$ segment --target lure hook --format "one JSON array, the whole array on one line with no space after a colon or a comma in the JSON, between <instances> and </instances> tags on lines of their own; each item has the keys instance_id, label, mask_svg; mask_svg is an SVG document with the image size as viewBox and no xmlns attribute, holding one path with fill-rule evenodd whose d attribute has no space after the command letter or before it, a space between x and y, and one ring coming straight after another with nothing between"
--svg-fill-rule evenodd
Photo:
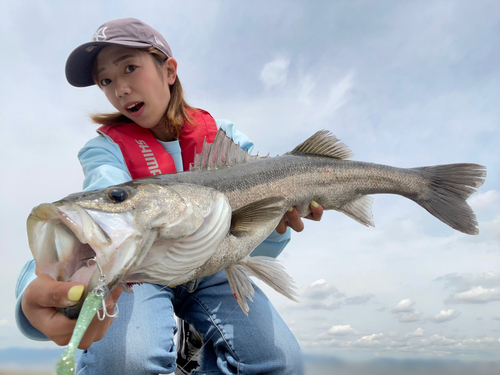
<instances>
[{"instance_id":1,"label":"lure hook","mask_svg":"<svg viewBox=\"0 0 500 375\"><path fill-rule=\"evenodd\" d=\"M99 262L95 256L90 258L82 259L81 261L86 263L89 268L91 266L90 262L95 262L96 266L97 266L100 273L98 285L92 290L97 296L101 298L102 303L102 307L97 312L97 316L100 321L102 321L107 317L113 318L118 316L119 308L117 304L115 304L115 310L113 314L108 313L106 306L105 300L109 294L109 289L105 283L106 279L106 275L104 274Z\"/></svg>"}]
</instances>

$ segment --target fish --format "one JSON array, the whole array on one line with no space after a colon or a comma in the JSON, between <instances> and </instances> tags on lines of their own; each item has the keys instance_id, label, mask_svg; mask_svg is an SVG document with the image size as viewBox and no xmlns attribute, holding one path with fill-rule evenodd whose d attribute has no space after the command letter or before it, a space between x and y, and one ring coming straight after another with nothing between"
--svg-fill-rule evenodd
<instances>
[{"instance_id":1,"label":"fish","mask_svg":"<svg viewBox=\"0 0 500 375\"><path fill-rule=\"evenodd\" d=\"M341 212L365 226L374 226L372 215L373 194L396 194L412 200L451 228L470 235L478 234L476 215L466 201L486 180L486 167L477 164L465 163L409 168L400 168L379 164L350 160L353 155L348 147L327 130L319 131L289 152L275 157L251 155L236 144L220 129L212 143L205 142L189 171L143 178L103 189L75 193L53 203L41 204L33 209L27 220L27 228L29 244L39 272L48 274L56 280L81 282L87 285L86 294L91 293L105 275L107 290L111 291L121 283L129 293L137 283L155 283L172 287L225 270L233 295L244 313L248 313L254 290L248 276L255 276L289 299L297 301L298 295L292 279L276 259L262 256L250 257L250 253L271 234L289 208L295 206L302 218L310 214L309 203L314 200L326 209ZM73 320L78 316L84 301L83 297L80 305L59 310Z\"/></svg>"}]
</instances>

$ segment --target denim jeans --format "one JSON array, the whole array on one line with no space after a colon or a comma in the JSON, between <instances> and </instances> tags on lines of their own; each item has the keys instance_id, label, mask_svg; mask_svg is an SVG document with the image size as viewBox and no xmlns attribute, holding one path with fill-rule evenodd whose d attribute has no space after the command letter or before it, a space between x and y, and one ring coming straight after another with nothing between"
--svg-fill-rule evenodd
<instances>
[{"instance_id":1,"label":"denim jeans","mask_svg":"<svg viewBox=\"0 0 500 375\"><path fill-rule=\"evenodd\" d=\"M174 314L193 325L204 338L205 345L202 350L201 368L191 374L303 374L300 348L295 338L263 292L254 285L255 291L254 302L249 302L250 311L248 317L243 313L233 296L224 271L197 281L194 290L189 290L187 284L172 288L150 284L135 285L133 296L123 293L118 301L120 313L102 340L95 343L81 355L78 371L78 375L143 374L161 374L170 373L175 370L176 350L174 343L174 336L176 329Z\"/></svg>"}]
</instances>

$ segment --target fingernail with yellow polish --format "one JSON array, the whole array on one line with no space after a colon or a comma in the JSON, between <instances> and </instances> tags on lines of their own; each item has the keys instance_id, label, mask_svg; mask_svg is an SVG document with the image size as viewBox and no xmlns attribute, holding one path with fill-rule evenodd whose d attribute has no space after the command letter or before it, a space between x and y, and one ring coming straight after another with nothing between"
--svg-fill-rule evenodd
<instances>
[{"instance_id":1,"label":"fingernail with yellow polish","mask_svg":"<svg viewBox=\"0 0 500 375\"><path fill-rule=\"evenodd\" d=\"M313 200L310 205L315 208L320 206L319 205L317 202Z\"/></svg>"},{"instance_id":2,"label":"fingernail with yellow polish","mask_svg":"<svg viewBox=\"0 0 500 375\"><path fill-rule=\"evenodd\" d=\"M73 302L76 302L80 300L83 294L85 287L84 285L78 285L71 288L68 293L68 299Z\"/></svg>"},{"instance_id":3,"label":"fingernail with yellow polish","mask_svg":"<svg viewBox=\"0 0 500 375\"><path fill-rule=\"evenodd\" d=\"M293 211L293 207L291 207L287 210L290 212L292 212Z\"/></svg>"}]
</instances>

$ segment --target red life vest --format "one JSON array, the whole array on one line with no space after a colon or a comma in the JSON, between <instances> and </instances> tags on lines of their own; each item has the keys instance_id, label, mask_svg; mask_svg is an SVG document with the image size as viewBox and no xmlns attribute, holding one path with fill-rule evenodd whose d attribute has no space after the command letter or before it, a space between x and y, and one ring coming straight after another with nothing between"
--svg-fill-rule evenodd
<instances>
[{"instance_id":1,"label":"red life vest","mask_svg":"<svg viewBox=\"0 0 500 375\"><path fill-rule=\"evenodd\" d=\"M168 154L150 131L141 127L134 123L124 123L126 124L108 125L101 126L97 131L107 136L115 143L119 146L131 176L134 179L160 174L174 173L177 172L172 156ZM209 113L200 109L195 110L197 111L187 110L192 119L192 123L186 121L182 127L179 140L183 162L184 171L188 171L190 163L194 162L195 152L201 153L205 137L208 143L212 143L217 132L217 127L214 119Z\"/></svg>"}]
</instances>

